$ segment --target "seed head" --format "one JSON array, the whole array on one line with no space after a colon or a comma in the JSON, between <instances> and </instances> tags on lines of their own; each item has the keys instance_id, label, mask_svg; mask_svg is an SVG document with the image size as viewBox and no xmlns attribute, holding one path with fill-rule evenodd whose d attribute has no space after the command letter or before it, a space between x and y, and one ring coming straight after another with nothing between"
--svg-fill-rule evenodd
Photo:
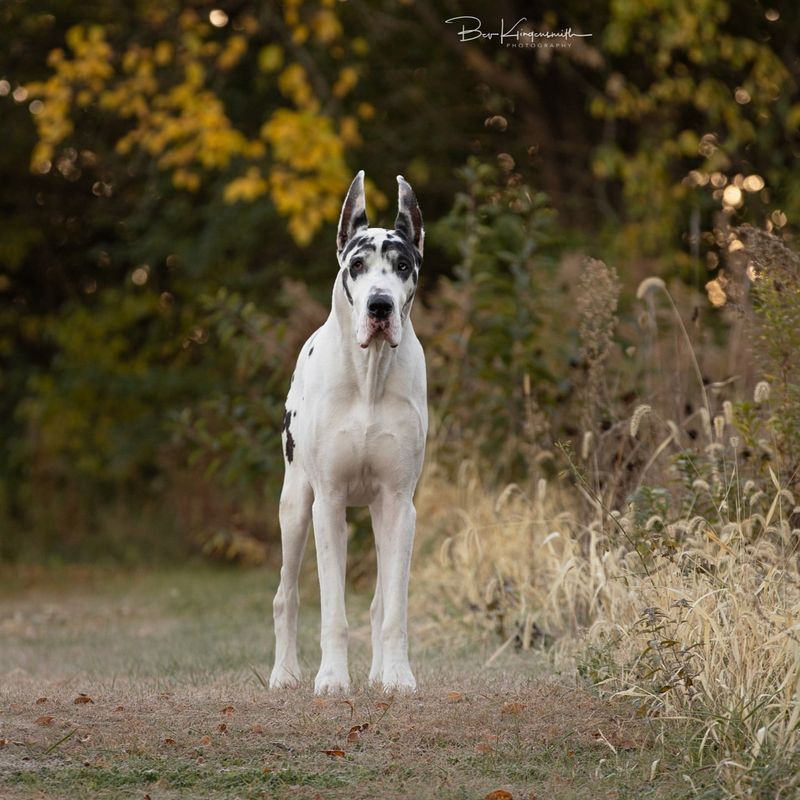
<instances>
[{"instance_id":1,"label":"seed head","mask_svg":"<svg viewBox=\"0 0 800 800\"><path fill-rule=\"evenodd\" d=\"M636 295L637 299L643 299L649 292L667 288L666 287L665 282L659 277L652 276L643 280L639 285Z\"/></svg>"},{"instance_id":2,"label":"seed head","mask_svg":"<svg viewBox=\"0 0 800 800\"><path fill-rule=\"evenodd\" d=\"M637 435L641 422L645 416L651 413L652 409L650 405L646 404L642 404L636 408L631 418L630 425L630 436L635 439Z\"/></svg>"}]
</instances>

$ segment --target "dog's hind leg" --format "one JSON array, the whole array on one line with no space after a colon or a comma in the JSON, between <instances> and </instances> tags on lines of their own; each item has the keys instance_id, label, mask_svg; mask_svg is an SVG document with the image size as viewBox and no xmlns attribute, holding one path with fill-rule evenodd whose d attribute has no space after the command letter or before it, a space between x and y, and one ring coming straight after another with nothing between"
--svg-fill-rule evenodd
<instances>
[{"instance_id":1,"label":"dog's hind leg","mask_svg":"<svg viewBox=\"0 0 800 800\"><path fill-rule=\"evenodd\" d=\"M299 467L287 465L280 501L279 515L282 541L282 564L280 582L273 604L275 636L275 662L270 679L270 688L276 688L298 685L300 681L300 671L297 655L297 624L299 604L298 578L309 531L313 493Z\"/></svg>"}]
</instances>

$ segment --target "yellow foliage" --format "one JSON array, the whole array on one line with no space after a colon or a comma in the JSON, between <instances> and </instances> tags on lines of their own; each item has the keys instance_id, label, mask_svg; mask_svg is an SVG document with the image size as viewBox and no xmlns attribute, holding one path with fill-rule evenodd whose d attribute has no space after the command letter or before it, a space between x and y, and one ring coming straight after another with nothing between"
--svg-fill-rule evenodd
<instances>
[{"instance_id":1,"label":"yellow foliage","mask_svg":"<svg viewBox=\"0 0 800 800\"><path fill-rule=\"evenodd\" d=\"M226 186L223 194L225 202L232 203L239 201L252 201L267 192L268 187L268 183L261 173L259 167L250 167L244 176L236 179Z\"/></svg>"},{"instance_id":2,"label":"yellow foliage","mask_svg":"<svg viewBox=\"0 0 800 800\"><path fill-rule=\"evenodd\" d=\"M283 70L278 77L278 87L282 94L290 99L300 108L315 110L319 107L319 103L315 96L307 79L306 70L300 64L292 63Z\"/></svg>"},{"instance_id":3,"label":"yellow foliage","mask_svg":"<svg viewBox=\"0 0 800 800\"><path fill-rule=\"evenodd\" d=\"M334 85L332 90L334 95L339 98L343 97L355 87L358 81L358 74L355 68L351 67L344 67L339 73L337 80Z\"/></svg>"},{"instance_id":4,"label":"yellow foliage","mask_svg":"<svg viewBox=\"0 0 800 800\"><path fill-rule=\"evenodd\" d=\"M292 42L297 45L302 44L308 39L309 31L307 25L301 24L294 27L292 34Z\"/></svg>"},{"instance_id":5,"label":"yellow foliage","mask_svg":"<svg viewBox=\"0 0 800 800\"><path fill-rule=\"evenodd\" d=\"M272 44L264 47L260 50L258 59L259 67L262 71L269 73L276 71L283 65L284 59L284 54L283 49L280 45Z\"/></svg>"},{"instance_id":6,"label":"yellow foliage","mask_svg":"<svg viewBox=\"0 0 800 800\"><path fill-rule=\"evenodd\" d=\"M229 169L235 160L244 164L224 187L225 202L251 202L268 192L279 213L286 216L290 233L299 244L307 244L322 224L337 219L342 196L352 175L345 159L346 148L361 144L358 117L370 119L375 110L366 102L358 106L358 114L344 114L339 120L321 113L321 103L303 65L288 58L280 43L267 44L257 52L260 71L275 75L277 88L293 107L272 109L256 138L250 138L237 128L227 114L221 95L209 88L210 81L240 63L260 26L255 16L242 15L225 37L192 7L179 11L174 39L163 38L164 24L172 13L155 7L147 22L162 35L150 43L142 36L115 51L107 39L107 29L100 25L76 25L66 33L66 47L52 50L47 61L52 72L46 80L29 85L30 96L42 99L42 110L33 117L39 137L31 155L31 169L42 173L50 171L58 147L75 132L73 117L76 107L93 107L130 125L113 145L122 157L140 151L149 155L161 169L169 172L176 189L198 191L207 172ZM337 48L343 58L342 27L331 0L285 0L283 12L294 46ZM345 98L358 84L358 69L346 64L339 72L330 90L335 97ZM365 41L352 49L366 51Z\"/></svg>"},{"instance_id":7,"label":"yellow foliage","mask_svg":"<svg viewBox=\"0 0 800 800\"><path fill-rule=\"evenodd\" d=\"M356 37L352 40L351 45L352 49L355 54L362 57L367 55L369 51L369 45L366 39L362 37Z\"/></svg>"},{"instance_id":8,"label":"yellow foliage","mask_svg":"<svg viewBox=\"0 0 800 800\"><path fill-rule=\"evenodd\" d=\"M342 27L335 13L328 9L322 9L314 15L311 22L311 26L314 37L317 41L323 44L330 44L341 36L343 31Z\"/></svg>"},{"instance_id":9,"label":"yellow foliage","mask_svg":"<svg viewBox=\"0 0 800 800\"><path fill-rule=\"evenodd\" d=\"M232 68L236 65L247 50L247 41L245 37L240 35L234 35L229 38L226 46L216 61L217 66L224 71Z\"/></svg>"},{"instance_id":10,"label":"yellow foliage","mask_svg":"<svg viewBox=\"0 0 800 800\"><path fill-rule=\"evenodd\" d=\"M160 41L156 46L154 52L154 58L156 65L163 66L169 63L172 59L173 51L172 44L167 41Z\"/></svg>"},{"instance_id":11,"label":"yellow foliage","mask_svg":"<svg viewBox=\"0 0 800 800\"><path fill-rule=\"evenodd\" d=\"M355 147L362 143L362 140L359 131L357 119L352 116L344 116L340 122L340 136L345 145Z\"/></svg>"}]
</instances>

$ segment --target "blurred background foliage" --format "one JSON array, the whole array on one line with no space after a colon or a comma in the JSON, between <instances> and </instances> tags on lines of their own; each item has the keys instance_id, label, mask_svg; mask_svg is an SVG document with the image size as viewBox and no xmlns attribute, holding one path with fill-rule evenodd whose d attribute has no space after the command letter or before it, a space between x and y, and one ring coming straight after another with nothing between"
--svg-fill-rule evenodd
<instances>
[{"instance_id":1,"label":"blurred background foliage","mask_svg":"<svg viewBox=\"0 0 800 800\"><path fill-rule=\"evenodd\" d=\"M744 0L607 0L597 3L454 2L293 0L281 3L154 0L10 0L0 6L0 209L0 558L170 558L201 550L216 557L269 558L277 543L276 505L282 470L279 435L282 405L299 344L326 316L335 267L334 228L344 191L357 168L366 169L372 223L392 224L394 175L404 173L419 195L428 231L423 287L414 315L428 355L433 420L432 459L446 473L466 456L478 458L496 482L557 474L554 440L602 443L610 466L596 488L624 498L635 459L623 423L642 396L672 405L693 377L656 380L675 361L650 293L635 301L635 286L649 274L669 280L682 320L691 330L705 384L749 390L760 376L777 380L782 412L782 466L791 480L798 392L789 334L776 343L770 325L791 324L797 309L773 283L756 291L755 312L744 323L745 247L733 227L747 222L788 242L800 209L800 6ZM536 29L592 33L563 48L510 48L493 41L460 42L448 17L479 15L486 30L525 16ZM613 275L583 259L586 252L614 264ZM697 413L682 401L670 419Z\"/></svg>"}]
</instances>

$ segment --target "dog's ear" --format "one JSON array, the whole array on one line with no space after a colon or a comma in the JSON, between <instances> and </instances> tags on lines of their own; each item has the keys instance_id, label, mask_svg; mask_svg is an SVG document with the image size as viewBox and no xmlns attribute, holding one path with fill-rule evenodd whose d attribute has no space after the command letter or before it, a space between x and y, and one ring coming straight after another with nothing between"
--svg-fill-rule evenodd
<instances>
[{"instance_id":1,"label":"dog's ear","mask_svg":"<svg viewBox=\"0 0 800 800\"><path fill-rule=\"evenodd\" d=\"M360 170L353 180L344 201L340 217L337 235L337 253L341 253L347 242L357 230L368 227L368 221L366 212L364 186L364 171Z\"/></svg>"},{"instance_id":2,"label":"dog's ear","mask_svg":"<svg viewBox=\"0 0 800 800\"><path fill-rule=\"evenodd\" d=\"M403 176L397 175L398 187L398 213L395 223L395 229L407 237L414 245L421 255L423 251L424 231L422 217L418 202L411 187Z\"/></svg>"}]
</instances>

